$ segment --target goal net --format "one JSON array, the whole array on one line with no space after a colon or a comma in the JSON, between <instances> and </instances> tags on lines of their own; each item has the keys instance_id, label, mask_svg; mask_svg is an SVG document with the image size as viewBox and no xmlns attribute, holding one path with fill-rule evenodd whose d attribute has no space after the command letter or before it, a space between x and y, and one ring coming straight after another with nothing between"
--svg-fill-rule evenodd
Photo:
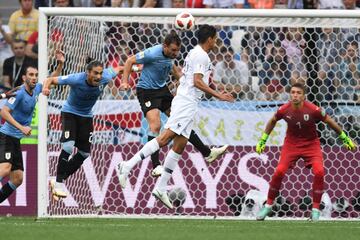
<instances>
[{"instance_id":1,"label":"goal net","mask_svg":"<svg viewBox=\"0 0 360 240\"><path fill-rule=\"evenodd\" d=\"M200 104L200 110L196 118L195 130L203 141L210 146L230 145L228 153L209 166L201 154L189 143L169 183L169 195L176 207L173 211L167 209L154 199L151 192L158 180L150 175L152 162L147 158L136 166L129 178L130 184L122 191L116 173L116 166L121 161L129 160L147 141L148 126L140 109L136 94L136 85L140 73L132 73L130 77L131 90L120 91L120 76L114 79L105 89L94 107L94 129L91 154L80 169L65 182L69 197L57 202L53 201L44 182L40 182L39 216L91 215L96 216L176 216L229 217L234 216L253 217L266 199L270 180L278 161L286 129L286 122L279 122L271 135L264 153L260 155L255 153L255 146L266 124L278 107L289 99L289 86L296 81L304 81L308 88L307 99L320 106L339 123L355 142L359 142L360 116L359 60L360 20L358 16L332 11L289 12L285 11L234 11L230 10L214 11L197 10L192 12L196 20L196 27L194 31L178 32L182 40L181 53L174 63L181 66L187 53L196 45L195 30L202 24L216 25L219 35L215 49L209 54L215 68L211 78L211 86L218 89L230 91L236 99L236 103L230 104L205 96ZM62 75L85 71L86 62L90 59L101 60L105 66L123 65L127 57L162 42L166 34L174 29L174 17L180 10L170 9L142 9L137 11L126 9L100 9L75 9L70 12L45 9L42 13L42 22L47 30L42 37L48 40L40 46L40 58L47 63L44 74L53 70L57 66L53 52L59 48L65 52L66 60ZM321 211L322 218L358 218L360 210L360 151L350 152L343 148L334 131L319 122L318 130L323 150L325 170L325 191L322 198ZM301 158L285 177L272 214L273 217L305 218L310 215L313 177L312 171L304 167L304 162ZM60 116L61 107L69 92L69 87L58 87L53 89L47 101L39 105L47 114L40 121L47 130L42 132L42 142L46 141L46 150L39 154L39 166L43 163L39 178L48 181L56 176L56 167L60 150L61 121ZM160 158L162 163L169 148L165 147L160 150ZM174 82L170 76L169 87Z\"/></svg>"}]
</instances>

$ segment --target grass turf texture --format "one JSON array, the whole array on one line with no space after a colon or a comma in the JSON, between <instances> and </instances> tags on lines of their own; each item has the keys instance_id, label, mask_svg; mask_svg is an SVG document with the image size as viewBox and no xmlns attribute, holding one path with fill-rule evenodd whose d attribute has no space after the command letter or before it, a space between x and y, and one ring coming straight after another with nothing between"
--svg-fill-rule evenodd
<instances>
[{"instance_id":1,"label":"grass turf texture","mask_svg":"<svg viewBox=\"0 0 360 240\"><path fill-rule=\"evenodd\" d=\"M119 239L127 240L136 239L143 240L147 239L154 240L160 240L164 239L169 240L175 239L188 240L193 239L202 240L221 239L219 240L232 239L263 239L267 240L296 239L316 240L329 239L343 240L360 239L360 221L324 221L313 223L305 221L262 221L264 222L233 220L192 220L176 219L172 220L162 219L103 219L89 218L43 219L12 217L0 217L0 239L8 240L11 239L17 240L44 239L54 240L61 239L71 240L86 239L100 239L104 240Z\"/></svg>"}]
</instances>

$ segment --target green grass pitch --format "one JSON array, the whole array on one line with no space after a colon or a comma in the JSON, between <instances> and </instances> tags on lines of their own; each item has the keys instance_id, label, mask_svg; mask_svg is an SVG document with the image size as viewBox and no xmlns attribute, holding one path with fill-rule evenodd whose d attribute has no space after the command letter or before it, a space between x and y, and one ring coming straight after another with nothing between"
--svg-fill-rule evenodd
<instances>
[{"instance_id":1,"label":"green grass pitch","mask_svg":"<svg viewBox=\"0 0 360 240\"><path fill-rule=\"evenodd\" d=\"M93 239L100 240L129 240L133 239L142 240L170 240L175 239L188 240L192 239L201 240L215 240L235 239L256 240L261 239L268 240L295 239L318 240L327 239L345 240L360 239L360 221L324 221L313 223L305 221L266 221L262 222L234 220L205 220L189 219L191 220L177 219L172 220L164 219L117 219L87 218L43 219L12 217L0 217L0 240L23 240L38 240L42 239L57 240L57 239L74 240L82 239L87 240Z\"/></svg>"}]
</instances>

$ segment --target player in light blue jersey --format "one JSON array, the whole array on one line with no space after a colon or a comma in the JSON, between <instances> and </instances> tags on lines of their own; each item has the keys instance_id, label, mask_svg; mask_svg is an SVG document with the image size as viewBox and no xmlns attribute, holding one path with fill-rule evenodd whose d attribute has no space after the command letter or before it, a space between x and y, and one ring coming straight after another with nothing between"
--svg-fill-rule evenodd
<instances>
[{"instance_id":1,"label":"player in light blue jersey","mask_svg":"<svg viewBox=\"0 0 360 240\"><path fill-rule=\"evenodd\" d=\"M185 60L184 74L180 80L180 84L177 90L177 94L174 99L171 106L171 114L161 134L156 138L146 143L139 152L134 155L130 160L120 162L119 166L118 175L119 183L122 188L125 188L128 181L128 177L134 166L147 157L151 155L162 147L173 141L173 145L166 157L164 163L164 170L159 179L151 194L172 210L173 206L169 199L167 192L167 184L170 179L172 174L178 163L190 137L194 124L194 119L198 111L198 104L204 92L209 94L222 101L233 102L235 98L229 93L221 93L211 89L208 85L211 72L211 61L208 54L214 47L216 42L217 36L216 28L208 25L202 25L198 31L198 40L199 44L192 50L188 54Z\"/></svg>"},{"instance_id":2,"label":"player in light blue jersey","mask_svg":"<svg viewBox=\"0 0 360 240\"><path fill-rule=\"evenodd\" d=\"M68 97L63 106L61 111L62 123L62 134L61 138L62 146L62 150L59 157L57 169L56 181L51 181L50 184L54 200L67 197L63 183L66 179L80 168L83 162L90 154L91 142L91 138L93 130L93 114L92 109L105 86L123 70L123 66L119 66L115 68L112 67L104 69L102 63L98 61L91 61L86 68L86 72L75 73L66 76L52 77L46 79L44 83L43 94L47 96L50 94L50 87L53 85L69 85L71 89ZM70 158L75 146L78 150L76 154Z\"/></svg>"},{"instance_id":3,"label":"player in light blue jersey","mask_svg":"<svg viewBox=\"0 0 360 240\"><path fill-rule=\"evenodd\" d=\"M21 185L23 178L23 173L24 169L23 164L22 153L20 145L20 140L23 136L27 136L31 135L31 128L30 126L32 118L38 95L41 93L42 87L41 83L37 83L38 79L38 71L35 67L29 66L26 69L25 73L22 77L24 84L18 88L14 96L9 99L1 111L1 116L6 122L0 129L0 181L5 177L9 176L9 180L0 190L0 203L7 199L14 190Z\"/></svg>"},{"instance_id":4,"label":"player in light blue jersey","mask_svg":"<svg viewBox=\"0 0 360 240\"><path fill-rule=\"evenodd\" d=\"M174 59L178 56L181 46L181 40L176 32L172 32L164 38L164 43L151 47L128 58L124 66L124 71L121 88L125 90L129 89L128 79L134 64L144 64L139 81L137 85L137 96L143 113L146 118L149 125L148 141L150 141L158 136L160 132L161 126L160 111L164 113L168 116L170 115L170 108L173 97L168 88L167 84L170 73L178 80L182 74L180 70L174 63ZM192 131L189 140L202 154L206 159L210 163L223 154L227 150L227 145L219 148L212 148L211 150L206 146L203 143L194 131ZM153 168L152 175L156 177L161 175L163 168L160 164L159 157L159 151L156 151L151 157Z\"/></svg>"}]
</instances>

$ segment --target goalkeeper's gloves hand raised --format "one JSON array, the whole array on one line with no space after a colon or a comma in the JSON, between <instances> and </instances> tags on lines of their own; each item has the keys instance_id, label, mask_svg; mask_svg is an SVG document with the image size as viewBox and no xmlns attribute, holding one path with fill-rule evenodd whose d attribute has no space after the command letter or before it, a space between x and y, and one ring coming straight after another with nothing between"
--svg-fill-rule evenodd
<instances>
[{"instance_id":1,"label":"goalkeeper's gloves hand raised","mask_svg":"<svg viewBox=\"0 0 360 240\"><path fill-rule=\"evenodd\" d=\"M342 141L345 147L349 150L354 151L356 148L357 147L350 138L346 135L344 131L342 131L339 136L339 137Z\"/></svg>"},{"instance_id":2,"label":"goalkeeper's gloves hand raised","mask_svg":"<svg viewBox=\"0 0 360 240\"><path fill-rule=\"evenodd\" d=\"M268 134L264 133L263 133L259 141L256 146L256 151L259 155L260 154L264 151L266 142L269 136Z\"/></svg>"}]
</instances>

